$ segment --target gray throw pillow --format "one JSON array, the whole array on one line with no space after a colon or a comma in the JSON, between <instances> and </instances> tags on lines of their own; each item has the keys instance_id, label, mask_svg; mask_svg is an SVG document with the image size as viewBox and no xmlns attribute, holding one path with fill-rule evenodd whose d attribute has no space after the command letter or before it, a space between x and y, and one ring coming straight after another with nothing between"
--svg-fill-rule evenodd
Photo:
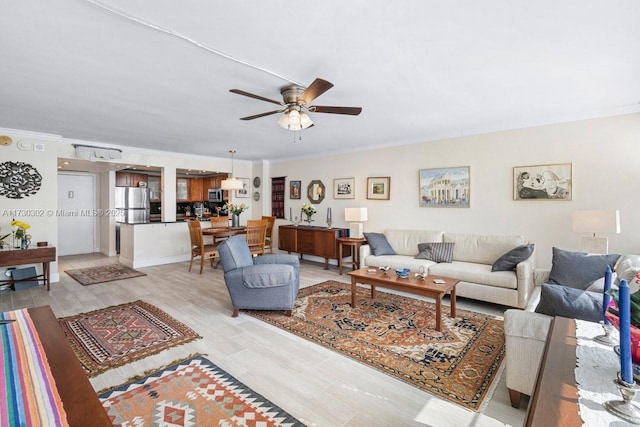
<instances>
[{"instance_id":1,"label":"gray throw pillow","mask_svg":"<svg viewBox=\"0 0 640 427\"><path fill-rule=\"evenodd\" d=\"M363 233L370 247L372 252L375 256L386 255L395 255L395 252L388 242L385 236L381 233Z\"/></svg>"},{"instance_id":2,"label":"gray throw pillow","mask_svg":"<svg viewBox=\"0 0 640 427\"><path fill-rule=\"evenodd\" d=\"M503 255L495 261L492 267L492 272L497 271L506 271L513 270L519 263L528 259L534 252L534 243L529 243L515 247Z\"/></svg>"},{"instance_id":3,"label":"gray throw pillow","mask_svg":"<svg viewBox=\"0 0 640 427\"><path fill-rule=\"evenodd\" d=\"M425 259L440 263L441 262L448 263L452 263L452 258L454 246L454 242L449 242L445 243L441 242L434 242L432 243L422 243L418 244L418 248L419 252L415 259Z\"/></svg>"},{"instance_id":4,"label":"gray throw pillow","mask_svg":"<svg viewBox=\"0 0 640 427\"><path fill-rule=\"evenodd\" d=\"M602 305L603 299L602 294L572 288L555 284L546 283L541 286L540 301L534 312L554 316L559 316L593 322L599 322L603 317L603 312Z\"/></svg>"},{"instance_id":5,"label":"gray throw pillow","mask_svg":"<svg viewBox=\"0 0 640 427\"><path fill-rule=\"evenodd\" d=\"M583 290L587 288L596 280L604 276L608 265L613 267L621 254L609 254L605 255L595 254L590 254L582 252L572 252L553 247L552 266L548 282Z\"/></svg>"}]
</instances>

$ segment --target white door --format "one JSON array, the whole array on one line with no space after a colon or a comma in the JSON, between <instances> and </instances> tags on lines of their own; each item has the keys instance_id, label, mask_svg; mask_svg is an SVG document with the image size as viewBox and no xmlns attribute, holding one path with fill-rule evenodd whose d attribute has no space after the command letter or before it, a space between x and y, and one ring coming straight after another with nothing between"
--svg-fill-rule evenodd
<instances>
[{"instance_id":1,"label":"white door","mask_svg":"<svg viewBox=\"0 0 640 427\"><path fill-rule=\"evenodd\" d=\"M95 185L95 176L78 174L58 174L58 228L59 232L58 241L58 256L67 255L93 253L96 247L96 227L97 219L94 213L96 208Z\"/></svg>"}]
</instances>

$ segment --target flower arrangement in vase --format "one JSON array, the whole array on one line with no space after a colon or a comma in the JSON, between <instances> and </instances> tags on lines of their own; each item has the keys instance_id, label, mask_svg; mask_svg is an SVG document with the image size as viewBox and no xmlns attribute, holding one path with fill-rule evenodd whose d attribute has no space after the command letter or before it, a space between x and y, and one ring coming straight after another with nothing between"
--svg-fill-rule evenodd
<instances>
[{"instance_id":1,"label":"flower arrangement in vase","mask_svg":"<svg viewBox=\"0 0 640 427\"><path fill-rule=\"evenodd\" d=\"M303 203L302 210L304 214L305 214L307 219L305 221L309 224L307 225L311 226L311 222L313 221L312 216L317 212L316 208L310 205L304 204Z\"/></svg>"},{"instance_id":2,"label":"flower arrangement in vase","mask_svg":"<svg viewBox=\"0 0 640 427\"><path fill-rule=\"evenodd\" d=\"M239 215L248 209L247 205L243 203L241 204L227 203L223 206L232 216L232 227L239 227Z\"/></svg>"},{"instance_id":3,"label":"flower arrangement in vase","mask_svg":"<svg viewBox=\"0 0 640 427\"><path fill-rule=\"evenodd\" d=\"M23 249L27 248L29 244L29 240L31 236L26 233L26 230L30 228L30 224L17 220L13 219L11 223L10 223L13 229L14 248L15 247L17 248L20 247ZM21 242L18 246L17 242Z\"/></svg>"}]
</instances>

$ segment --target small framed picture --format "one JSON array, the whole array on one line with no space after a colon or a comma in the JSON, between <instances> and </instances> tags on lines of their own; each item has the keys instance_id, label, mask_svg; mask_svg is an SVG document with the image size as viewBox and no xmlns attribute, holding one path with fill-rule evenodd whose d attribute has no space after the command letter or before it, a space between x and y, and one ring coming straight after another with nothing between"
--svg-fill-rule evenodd
<instances>
[{"instance_id":1,"label":"small framed picture","mask_svg":"<svg viewBox=\"0 0 640 427\"><path fill-rule=\"evenodd\" d=\"M419 207L455 207L470 208L470 167L466 166L464 167L436 168L432 169L423 169L419 171Z\"/></svg>"},{"instance_id":2,"label":"small framed picture","mask_svg":"<svg viewBox=\"0 0 640 427\"><path fill-rule=\"evenodd\" d=\"M390 200L390 177L367 177L367 199L382 200Z\"/></svg>"},{"instance_id":3,"label":"small framed picture","mask_svg":"<svg viewBox=\"0 0 640 427\"><path fill-rule=\"evenodd\" d=\"M355 178L340 178L338 179L334 179L334 199L355 199Z\"/></svg>"},{"instance_id":4,"label":"small framed picture","mask_svg":"<svg viewBox=\"0 0 640 427\"><path fill-rule=\"evenodd\" d=\"M515 201L524 200L553 200L568 201L572 200L572 163L566 163L564 164L534 165L530 166L518 166L513 168L513 197Z\"/></svg>"},{"instance_id":5,"label":"small framed picture","mask_svg":"<svg viewBox=\"0 0 640 427\"><path fill-rule=\"evenodd\" d=\"M299 181L290 181L290 199L301 199L301 181L297 180Z\"/></svg>"},{"instance_id":6,"label":"small framed picture","mask_svg":"<svg viewBox=\"0 0 640 427\"><path fill-rule=\"evenodd\" d=\"M250 188L250 179L248 178L238 178L242 183L244 188L240 190L236 190L236 197L239 198L249 198Z\"/></svg>"}]
</instances>

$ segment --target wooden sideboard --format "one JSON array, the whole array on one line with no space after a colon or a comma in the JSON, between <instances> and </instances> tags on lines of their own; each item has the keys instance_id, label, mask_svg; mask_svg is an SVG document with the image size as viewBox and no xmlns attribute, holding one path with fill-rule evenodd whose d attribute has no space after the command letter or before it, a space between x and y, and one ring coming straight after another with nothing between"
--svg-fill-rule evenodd
<instances>
[{"instance_id":1,"label":"wooden sideboard","mask_svg":"<svg viewBox=\"0 0 640 427\"><path fill-rule=\"evenodd\" d=\"M42 280L48 291L50 290L50 262L55 262L56 258L56 248L53 246L47 246L41 247L35 246L31 246L27 249L4 249L0 250L0 267L6 267L11 266L42 263L43 267L43 274L26 280L31 280L33 279ZM0 280L0 284L5 283L13 283L15 280Z\"/></svg>"},{"instance_id":2,"label":"wooden sideboard","mask_svg":"<svg viewBox=\"0 0 640 427\"><path fill-rule=\"evenodd\" d=\"M300 254L301 258L303 254L325 258L325 269L328 269L329 259L334 259L338 260L339 254L338 238L347 236L348 229L340 228L312 227L306 226L283 225L279 227L279 249L284 250L290 253L295 252ZM351 248L348 247L343 250L342 256L345 257L351 256Z\"/></svg>"},{"instance_id":3,"label":"wooden sideboard","mask_svg":"<svg viewBox=\"0 0 640 427\"><path fill-rule=\"evenodd\" d=\"M578 393L575 381L576 353L576 329L575 320L561 317L555 317L548 338L537 382L529 404L528 411L524 426L549 427L565 427L582 426L583 422L579 414Z\"/></svg>"}]
</instances>

